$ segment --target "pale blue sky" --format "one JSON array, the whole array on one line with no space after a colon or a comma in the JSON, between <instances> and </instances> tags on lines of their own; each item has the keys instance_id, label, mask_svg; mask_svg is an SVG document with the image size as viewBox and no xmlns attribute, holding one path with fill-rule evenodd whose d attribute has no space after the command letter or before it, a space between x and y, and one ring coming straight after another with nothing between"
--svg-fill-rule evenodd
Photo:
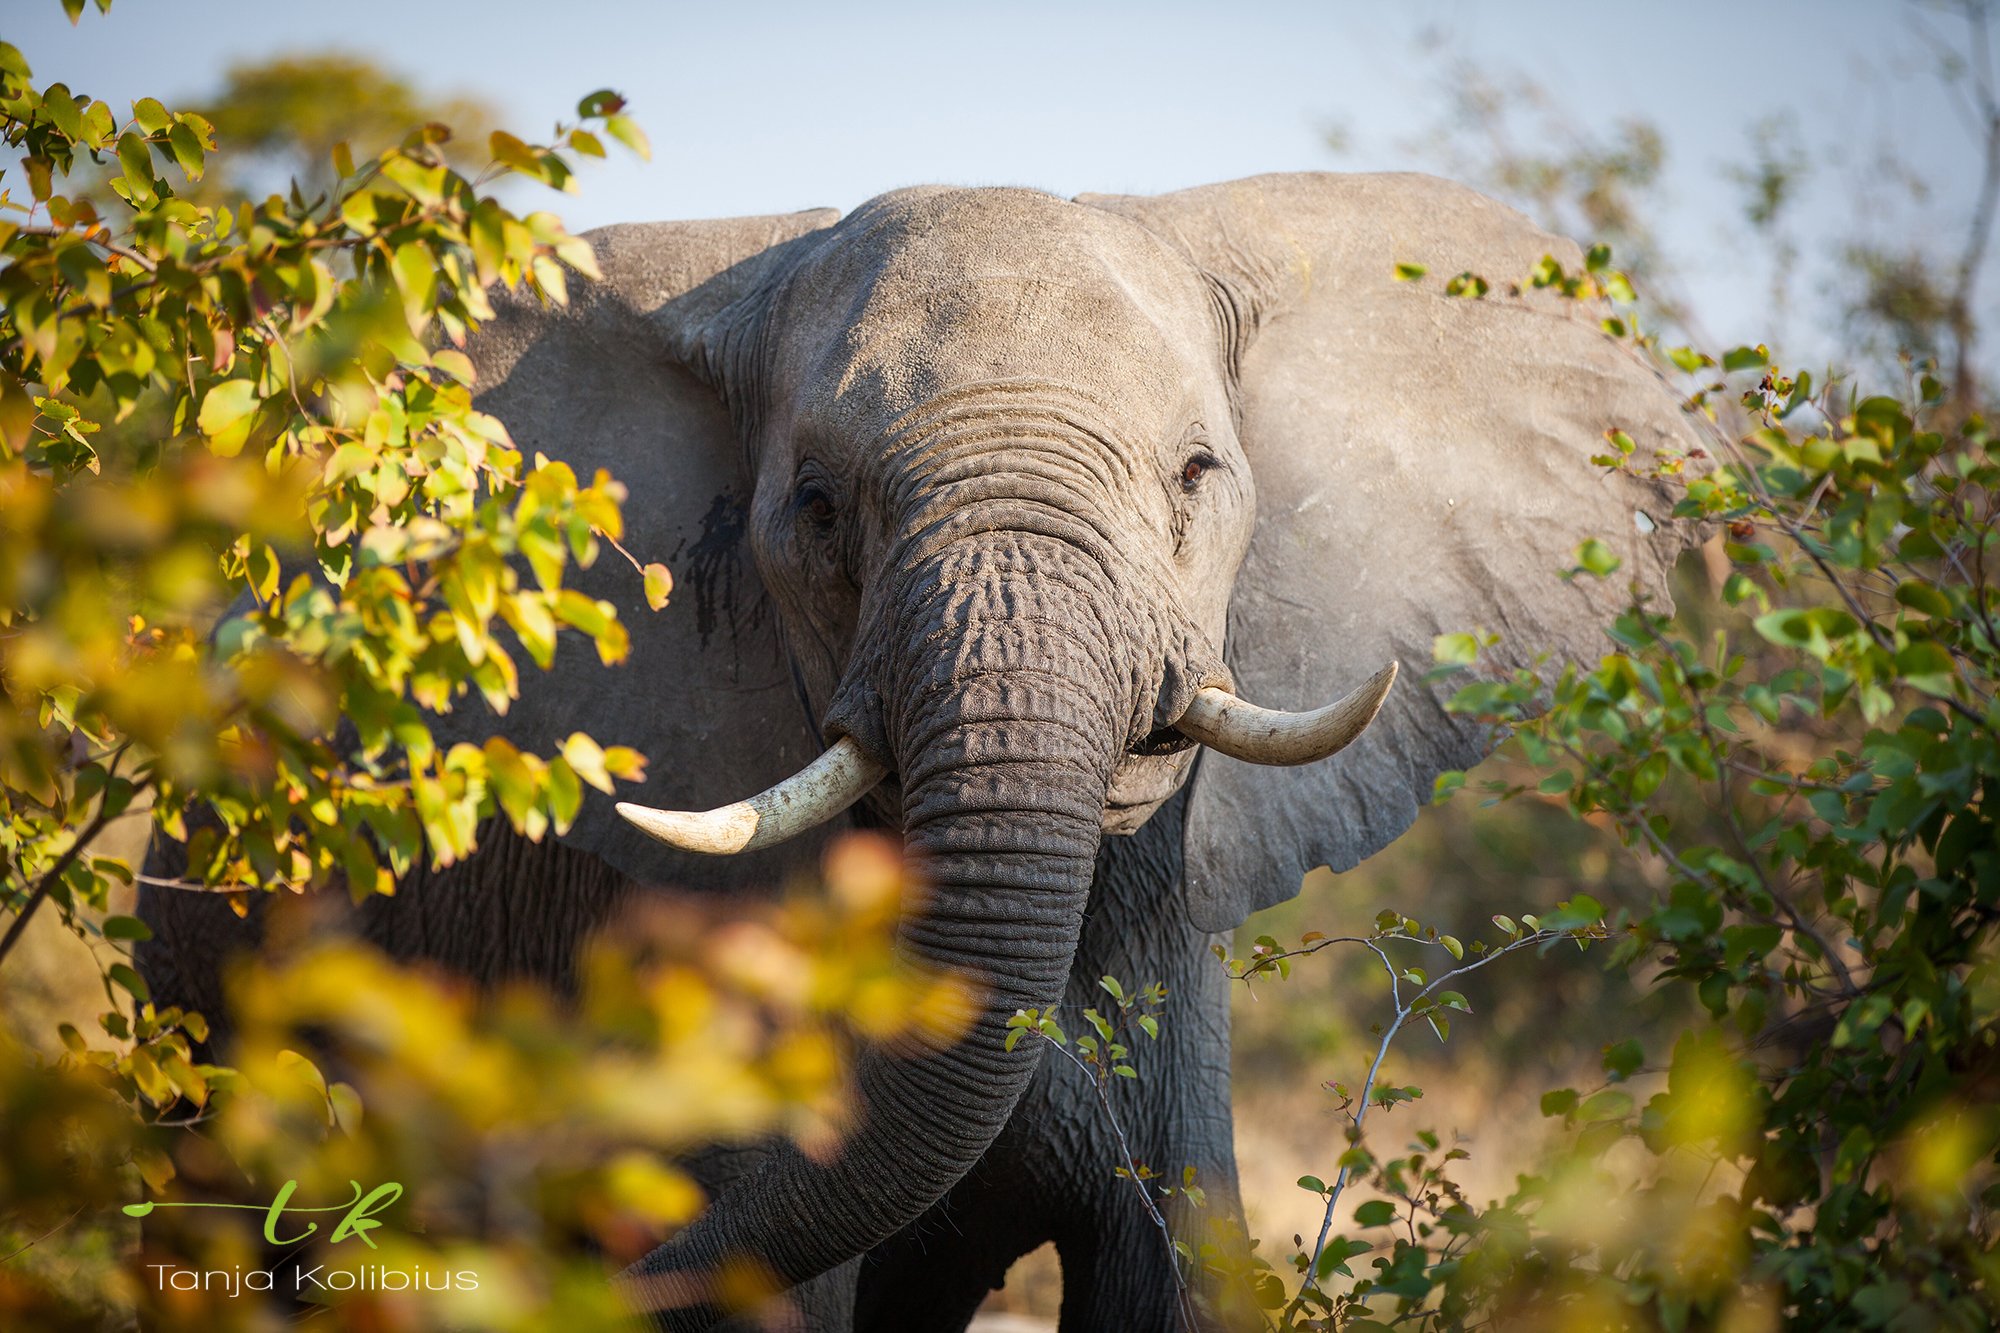
<instances>
[{"instance_id":1,"label":"pale blue sky","mask_svg":"<svg viewBox=\"0 0 2000 1333\"><path fill-rule=\"evenodd\" d=\"M850 206L885 189L923 181L1028 184L1067 194L1087 190L1153 192L1265 171L1427 166L1411 143L1440 116L1442 59L1420 53L1418 36L1430 30L1489 69L1533 75L1584 121L1648 115L1671 126L1670 205L1660 226L1717 338L1746 338L1768 327L1755 273L1732 257L1737 204L1719 169L1746 156L1748 128L1766 114L1791 109L1811 144L1846 143L1845 157L1814 186L1827 220L1806 242L1853 233L1929 235L1943 251L1955 247L1972 203L1968 142L1911 32L1911 6L1894 0L1685 0L1677 5L1453 0L1393 5L1279 0L949 4L889 3L437 3L367 0L319 6L282 0L127 0L71 29L56 0L8 0L3 34L26 54L39 81L59 79L114 103L153 94L172 104L214 87L225 64L282 52L349 49L399 69L431 89L476 91L503 105L512 126L538 134L597 86L623 90L657 148L651 165L622 161L588 171L581 196L550 199L571 224ZM1884 146L1932 185L1922 207L1870 173ZM1321 134L1328 122L1345 127L1351 151L1335 156ZM1955 34L1954 22L1932 13L1932 27Z\"/></svg>"}]
</instances>

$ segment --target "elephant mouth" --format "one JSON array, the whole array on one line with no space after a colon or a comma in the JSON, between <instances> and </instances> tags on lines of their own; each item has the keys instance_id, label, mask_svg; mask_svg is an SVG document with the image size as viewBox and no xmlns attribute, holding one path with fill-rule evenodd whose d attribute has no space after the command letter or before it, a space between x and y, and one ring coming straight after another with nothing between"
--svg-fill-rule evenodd
<instances>
[{"instance_id":1,"label":"elephant mouth","mask_svg":"<svg viewBox=\"0 0 2000 1333\"><path fill-rule=\"evenodd\" d=\"M1192 770L1197 747L1190 745L1162 754L1123 756L1115 767L1107 790L1101 822L1102 831L1108 835L1126 835L1136 832L1183 784Z\"/></svg>"},{"instance_id":2,"label":"elephant mouth","mask_svg":"<svg viewBox=\"0 0 2000 1333\"><path fill-rule=\"evenodd\" d=\"M1150 757L1171 756L1194 748L1200 743L1174 725L1158 727L1130 746L1127 753L1134 757Z\"/></svg>"},{"instance_id":3,"label":"elephant mouth","mask_svg":"<svg viewBox=\"0 0 2000 1333\"><path fill-rule=\"evenodd\" d=\"M889 776L889 765L865 753L853 736L843 736L805 769L759 795L705 812L665 811L621 801L617 813L652 837L683 850L722 855L751 851L786 840L847 810ZM1118 767L1139 765L1167 772L1185 767L1180 755L1199 744L1250 763L1294 766L1330 757L1358 738L1379 711L1398 672L1393 662L1335 703L1306 714L1258 708L1219 688L1204 687L1172 727L1150 733L1147 740L1169 730L1179 735L1177 746L1161 753L1128 756ZM1134 808L1154 803L1143 797L1129 804ZM1121 790L1113 799L1128 800Z\"/></svg>"}]
</instances>

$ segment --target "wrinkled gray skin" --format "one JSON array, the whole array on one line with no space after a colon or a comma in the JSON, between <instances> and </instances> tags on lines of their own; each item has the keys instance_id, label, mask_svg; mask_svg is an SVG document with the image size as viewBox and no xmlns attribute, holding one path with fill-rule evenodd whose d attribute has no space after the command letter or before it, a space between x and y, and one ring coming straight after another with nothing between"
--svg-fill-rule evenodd
<instances>
[{"instance_id":1,"label":"wrinkled gray skin","mask_svg":"<svg viewBox=\"0 0 2000 1333\"><path fill-rule=\"evenodd\" d=\"M1589 466L1606 427L1623 427L1647 450L1693 444L1670 391L1594 327L1600 312L1552 299L1445 298L1441 276L1471 268L1503 287L1549 252L1574 269L1576 248L1465 189L1421 176L1272 176L1155 198L1060 199L1028 190L919 188L882 196L852 213L616 227L592 235L606 277L560 314L514 299L475 345L485 402L523 445L626 480L630 549L675 568L675 605L650 616L629 566L605 560L584 583L618 603L635 636L631 664L612 672L568 652L503 723L469 706L453 725L544 747L577 727L650 755L649 805L700 809L762 789L847 734L893 773L852 818L900 830L936 890L899 934L908 955L982 977L987 1009L968 1041L941 1058L863 1060L864 1115L843 1153L819 1163L785 1146L711 1169L712 1209L639 1266L638 1296L683 1302L722 1255L747 1252L791 1284L812 1328L958 1329L1018 1254L1053 1238L1063 1261L1065 1331L1169 1329L1172 1285L1164 1249L1111 1169L1116 1151L1083 1079L1031 1042L1005 1053L1002 1024L1017 1007L1091 1003L1100 974L1172 988L1161 1040L1120 1097L1136 1156L1169 1172L1195 1165L1215 1213L1235 1212L1226 986L1206 947L1253 909L1290 896L1311 865L1351 866L1405 829L1438 772L1479 758L1483 742L1419 683L1434 633L1483 626L1502 634L1501 662L1593 658L1631 577L1655 592L1683 540L1653 486ZM535 848L495 831L481 856L363 908L360 929L395 954L435 958L485 979L524 972L564 981L576 946L636 882L746 889L811 860L825 833L744 858L701 861L646 842L595 800L563 845ZM1222 684L1267 707L1316 707L1394 657L1407 670L1371 732L1336 758L1305 769L1254 768L1161 735L1201 685ZM215 962L235 926L208 901L148 894L145 968L162 998L215 1009ZM1625 571L1605 585L1556 577L1591 534L1624 553ZM1394 283L1398 260L1427 262L1430 282ZM702 1328L714 1312L695 1305L667 1321Z\"/></svg>"}]
</instances>

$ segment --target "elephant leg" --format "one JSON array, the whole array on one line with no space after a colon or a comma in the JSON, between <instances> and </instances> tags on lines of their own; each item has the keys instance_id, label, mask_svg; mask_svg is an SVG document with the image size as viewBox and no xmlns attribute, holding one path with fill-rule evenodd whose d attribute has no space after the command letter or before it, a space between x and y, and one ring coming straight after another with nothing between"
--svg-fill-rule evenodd
<instances>
[{"instance_id":1,"label":"elephant leg","mask_svg":"<svg viewBox=\"0 0 2000 1333\"><path fill-rule=\"evenodd\" d=\"M1049 1233L1018 1187L1002 1187L977 1167L920 1218L864 1256L856 1296L855 1333L961 1333L988 1294L1002 1286L1013 1262L1049 1238ZM1013 1159L1004 1135L988 1156L1001 1162Z\"/></svg>"},{"instance_id":2,"label":"elephant leg","mask_svg":"<svg viewBox=\"0 0 2000 1333\"><path fill-rule=\"evenodd\" d=\"M853 1333L856 1286L861 1263L859 1256L797 1285L753 1309L715 1325L711 1333ZM711 1200L753 1175L773 1147L769 1142L748 1142L735 1144L710 1145L678 1159L676 1166L685 1171Z\"/></svg>"},{"instance_id":3,"label":"elephant leg","mask_svg":"<svg viewBox=\"0 0 2000 1333\"><path fill-rule=\"evenodd\" d=\"M782 1305L765 1308L716 1326L714 1333L853 1333L856 1279L863 1259L859 1256L788 1290L781 1299Z\"/></svg>"},{"instance_id":4,"label":"elephant leg","mask_svg":"<svg viewBox=\"0 0 2000 1333\"><path fill-rule=\"evenodd\" d=\"M1098 1120L1082 1138L1070 1191L1074 1200L1055 1236L1063 1271L1062 1333L1183 1333L1182 1309L1205 1312L1239 1301L1212 1281L1186 1271L1129 1177L1118 1174L1124 1150L1083 1074L1069 1067L1060 1080L1072 1104L1087 1096ZM1157 1174L1145 1187L1172 1238L1199 1252L1206 1243L1228 1249L1240 1245L1240 1208L1234 1160L1230 1147L1226 1081L1204 1098L1199 1076L1179 1080L1170 1051L1150 1051L1137 1080L1113 1080L1112 1105L1135 1164ZM1188 1166L1205 1197L1203 1208L1191 1207L1179 1192ZM1227 1326L1204 1314L1194 1322L1202 1328ZM1176 1188L1174 1197L1161 1197L1162 1185ZM1167 1022L1162 1020L1162 1045L1168 1040Z\"/></svg>"},{"instance_id":5,"label":"elephant leg","mask_svg":"<svg viewBox=\"0 0 2000 1333\"><path fill-rule=\"evenodd\" d=\"M1149 1188L1174 1238L1199 1252L1205 1243L1245 1261L1231 1109L1229 982L1210 950L1214 938L1189 922L1183 899L1181 841L1185 795L1168 802L1135 836L1108 840L1100 858L1091 909L1064 1003L1071 1020L1086 1007L1115 1012L1098 979L1110 974L1128 990L1159 981L1168 988L1155 1041L1129 1028L1124 1038L1137 1078L1111 1078L1108 1116L1089 1077L1065 1059L1049 1060L1044 1133L1051 1153L1072 1164L1072 1201L1056 1239L1064 1271L1063 1333L1166 1332L1180 1327L1173 1255L1130 1180L1115 1174L1125 1149L1157 1178ZM1190 1276L1191 1297L1204 1312L1248 1305L1248 1292L1236 1283ZM1180 1194L1162 1200L1157 1186L1181 1188L1188 1167L1206 1200L1197 1209ZM1202 1327L1227 1327L1229 1322L1205 1313Z\"/></svg>"}]
</instances>

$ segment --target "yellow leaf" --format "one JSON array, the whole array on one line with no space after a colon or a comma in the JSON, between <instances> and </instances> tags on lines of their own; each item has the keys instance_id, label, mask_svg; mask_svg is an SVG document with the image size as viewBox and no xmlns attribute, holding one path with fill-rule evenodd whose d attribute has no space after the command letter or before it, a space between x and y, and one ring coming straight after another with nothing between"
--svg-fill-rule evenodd
<instances>
[{"instance_id":1,"label":"yellow leaf","mask_svg":"<svg viewBox=\"0 0 2000 1333\"><path fill-rule=\"evenodd\" d=\"M0 371L0 439L15 453L25 449L31 437L33 423L38 413L33 397L16 378Z\"/></svg>"},{"instance_id":2,"label":"yellow leaf","mask_svg":"<svg viewBox=\"0 0 2000 1333\"><path fill-rule=\"evenodd\" d=\"M651 610L660 611L666 607L673 582L670 571L663 564L655 562L646 565L643 571L646 600Z\"/></svg>"},{"instance_id":3,"label":"yellow leaf","mask_svg":"<svg viewBox=\"0 0 2000 1333\"><path fill-rule=\"evenodd\" d=\"M611 776L607 770L604 751L593 739L584 733L574 733L562 744L563 757L580 778L609 795L614 790Z\"/></svg>"},{"instance_id":4,"label":"yellow leaf","mask_svg":"<svg viewBox=\"0 0 2000 1333\"><path fill-rule=\"evenodd\" d=\"M198 417L198 427L208 439L213 452L224 457L233 457L240 452L249 435L259 404L255 383L246 379L224 381L211 389L203 401Z\"/></svg>"}]
</instances>

